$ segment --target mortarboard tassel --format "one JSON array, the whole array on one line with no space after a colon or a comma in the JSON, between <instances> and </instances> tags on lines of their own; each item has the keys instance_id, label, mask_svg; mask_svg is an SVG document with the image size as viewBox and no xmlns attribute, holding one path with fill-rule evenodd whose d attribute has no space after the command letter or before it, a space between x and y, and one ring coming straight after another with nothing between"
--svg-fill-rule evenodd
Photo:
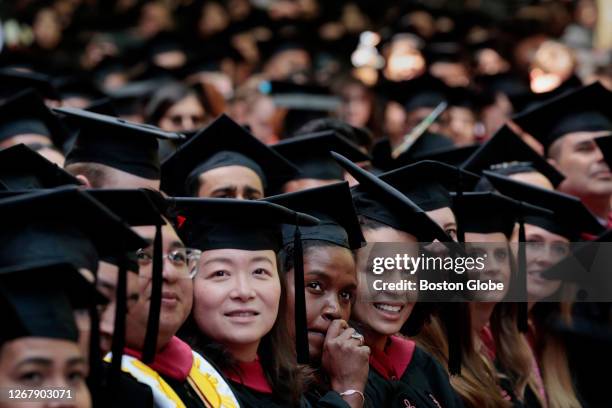
<instances>
[{"instance_id":1,"label":"mortarboard tassel","mask_svg":"<svg viewBox=\"0 0 612 408\"><path fill-rule=\"evenodd\" d=\"M125 257L121 257L119 264L118 281L116 292L116 303L114 329L112 343L112 357L109 381L109 388L112 395L118 395L119 391L119 380L121 373L121 369L122 355L125 344L126 321L127 305L127 270Z\"/></svg>"},{"instance_id":2,"label":"mortarboard tassel","mask_svg":"<svg viewBox=\"0 0 612 408\"><path fill-rule=\"evenodd\" d=\"M308 335L306 323L306 311L305 298L304 279L303 256L303 250L301 237L301 233L296 221L296 226L294 234L294 270L295 316L295 329L296 345L297 363L305 365L309 363L309 356Z\"/></svg>"},{"instance_id":3,"label":"mortarboard tassel","mask_svg":"<svg viewBox=\"0 0 612 408\"><path fill-rule=\"evenodd\" d=\"M160 313L163 279L162 237L161 232L161 225L156 225L156 231L153 245L154 247L152 274L152 289L148 320L142 356L142 361L147 364L152 363L156 352Z\"/></svg>"},{"instance_id":4,"label":"mortarboard tassel","mask_svg":"<svg viewBox=\"0 0 612 408\"><path fill-rule=\"evenodd\" d=\"M526 297L527 291L526 278L526 238L523 214L521 213L519 220L519 239L518 262L518 291L522 301L518 305L517 327L520 332L525 333L528 331L528 306Z\"/></svg>"},{"instance_id":5,"label":"mortarboard tassel","mask_svg":"<svg viewBox=\"0 0 612 408\"><path fill-rule=\"evenodd\" d=\"M462 337L461 324L463 317L461 314L463 304L455 304L457 305L445 304L440 310L440 317L446 329L448 344L448 370L450 375L460 375L461 371L462 357Z\"/></svg>"},{"instance_id":6,"label":"mortarboard tassel","mask_svg":"<svg viewBox=\"0 0 612 408\"><path fill-rule=\"evenodd\" d=\"M456 194L454 197L453 206L457 219L457 239L459 243L465 243L465 232L460 221L463 219L463 210L462 206L463 190L463 179L461 169L457 166L457 177Z\"/></svg>"},{"instance_id":7,"label":"mortarboard tassel","mask_svg":"<svg viewBox=\"0 0 612 408\"><path fill-rule=\"evenodd\" d=\"M102 358L100 350L99 318L97 305L93 304L89 306L89 313L91 329L90 328L89 361L89 374L87 380L87 384L91 394L93 407L96 407L96 400L97 402L100 394L99 390L102 376Z\"/></svg>"}]
</instances>

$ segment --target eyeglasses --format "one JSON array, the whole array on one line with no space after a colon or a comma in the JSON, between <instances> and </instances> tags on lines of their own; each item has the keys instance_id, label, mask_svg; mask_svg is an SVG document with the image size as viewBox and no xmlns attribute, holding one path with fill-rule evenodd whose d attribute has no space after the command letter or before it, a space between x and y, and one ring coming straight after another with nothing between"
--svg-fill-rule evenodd
<instances>
[{"instance_id":1,"label":"eyeglasses","mask_svg":"<svg viewBox=\"0 0 612 408\"><path fill-rule=\"evenodd\" d=\"M162 259L167 259L180 274L182 278L186 278L193 279L197 271L197 267L201 254L200 250L189 248L177 248L168 253L162 255ZM138 263L141 268L151 266L153 262L153 250L152 246L147 248L139 249L136 253ZM140 272L140 276L151 278L152 276L152 268L146 268Z\"/></svg>"}]
</instances>

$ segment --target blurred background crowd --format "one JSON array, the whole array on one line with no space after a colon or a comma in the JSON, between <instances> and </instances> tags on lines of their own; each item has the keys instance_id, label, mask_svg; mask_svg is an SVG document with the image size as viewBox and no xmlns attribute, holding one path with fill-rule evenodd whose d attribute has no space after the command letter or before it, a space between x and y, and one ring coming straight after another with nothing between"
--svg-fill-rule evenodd
<instances>
[{"instance_id":1,"label":"blurred background crowd","mask_svg":"<svg viewBox=\"0 0 612 408\"><path fill-rule=\"evenodd\" d=\"M432 149L480 143L496 132L513 114L561 92L597 80L612 90L612 2L605 0L432 0L428 1L352 0L170 0L162 1L114 0L15 0L0 3L0 67L35 72L40 78L39 90L49 105L86 108L105 100L119 116L137 122L149 123L170 131L190 132L201 128L223 112L250 129L257 138L269 144L291 136L309 119L333 115L353 126L368 130L355 141L369 151L382 138L393 147L443 99L449 104L429 130L446 137L426 147ZM540 152L538 144L515 127L516 132Z\"/></svg>"}]
</instances>

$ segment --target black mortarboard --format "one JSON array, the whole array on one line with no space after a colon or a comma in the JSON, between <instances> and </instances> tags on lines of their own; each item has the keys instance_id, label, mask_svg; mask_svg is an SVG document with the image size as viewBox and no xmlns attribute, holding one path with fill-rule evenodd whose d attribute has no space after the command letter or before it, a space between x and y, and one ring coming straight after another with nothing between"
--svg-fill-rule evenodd
<instances>
[{"instance_id":1,"label":"black mortarboard","mask_svg":"<svg viewBox=\"0 0 612 408\"><path fill-rule=\"evenodd\" d=\"M6 341L24 337L40 337L70 340L76 342L79 334L74 318L73 308L85 308L94 303L103 303L103 296L97 293L93 284L80 274L77 268L69 264L51 263L30 269L20 269L17 273L5 269L0 276L0 310L3 317L3 329L0 335L0 344Z\"/></svg>"},{"instance_id":2,"label":"black mortarboard","mask_svg":"<svg viewBox=\"0 0 612 408\"><path fill-rule=\"evenodd\" d=\"M144 80L142 81L133 81L126 84L120 88L108 91L107 93L115 109L119 116L138 114L144 112L144 106L154 92L160 88L160 82L153 80Z\"/></svg>"},{"instance_id":3,"label":"black mortarboard","mask_svg":"<svg viewBox=\"0 0 612 408\"><path fill-rule=\"evenodd\" d=\"M354 162L366 161L370 159L368 155L359 150L358 146L347 140L334 131L324 131L305 135L297 136L282 141L272 146L275 151L285 157L298 167L300 172L295 178L309 178L325 180L344 180L344 173L341 167L335 162L330 153L333 150L341 153Z\"/></svg>"},{"instance_id":4,"label":"black mortarboard","mask_svg":"<svg viewBox=\"0 0 612 408\"><path fill-rule=\"evenodd\" d=\"M295 225L294 237L295 326L297 359L300 364L308 364L308 343L304 289L303 253L302 248L301 233L298 226L312 226L318 224L318 219L303 213L296 212L276 204L263 201L223 199L173 198L172 201L180 214L187 216L179 231L186 244L201 250L226 249L259 250L273 250L278 253L283 245L282 224Z\"/></svg>"},{"instance_id":5,"label":"black mortarboard","mask_svg":"<svg viewBox=\"0 0 612 408\"><path fill-rule=\"evenodd\" d=\"M452 147L433 150L417 154L414 155L414 160L418 161L423 160L430 160L442 162L454 166L459 166L467 160L480 146L480 144L475 144L471 145L458 147Z\"/></svg>"},{"instance_id":6,"label":"black mortarboard","mask_svg":"<svg viewBox=\"0 0 612 408\"><path fill-rule=\"evenodd\" d=\"M534 108L516 115L513 119L522 129L536 138L547 150L554 141L569 133L583 131L612 131L612 94L598 82L563 94Z\"/></svg>"},{"instance_id":7,"label":"black mortarboard","mask_svg":"<svg viewBox=\"0 0 612 408\"><path fill-rule=\"evenodd\" d=\"M289 161L254 137L244 128L224 114L182 145L161 164L162 172L161 189L170 195L181 196L187 196L194 195L194 191L199 175L215 168L231 166L242 166L253 170L261 179L264 187L280 184L291 179L299 171Z\"/></svg>"},{"instance_id":8,"label":"black mortarboard","mask_svg":"<svg viewBox=\"0 0 612 408\"><path fill-rule=\"evenodd\" d=\"M86 193L74 187L62 187L52 190L43 190L17 195L0 200L0 215L3 227L0 234L5 243L0 250L0 273L6 270L15 271L20 268L27 269L50 263L69 263L81 268L86 268L94 273L97 269L97 263L100 256L111 255L144 247L148 244L116 216Z\"/></svg>"},{"instance_id":9,"label":"black mortarboard","mask_svg":"<svg viewBox=\"0 0 612 408\"><path fill-rule=\"evenodd\" d=\"M5 140L18 135L29 134L35 134L48 137L58 148L62 148L68 136L68 132L59 119L53 115L51 111L37 93L30 89L14 94L0 106L0 140Z\"/></svg>"},{"instance_id":10,"label":"black mortarboard","mask_svg":"<svg viewBox=\"0 0 612 408\"><path fill-rule=\"evenodd\" d=\"M283 123L283 132L284 136L291 136L298 129L308 122L312 120L330 116L330 113L335 112L340 104L340 98L331 94L328 88L316 85L306 84L297 84L292 82L282 81L262 81L259 85L259 91L266 95L270 95L276 107L287 109L287 113L284 118Z\"/></svg>"},{"instance_id":11,"label":"black mortarboard","mask_svg":"<svg viewBox=\"0 0 612 408\"><path fill-rule=\"evenodd\" d=\"M15 69L9 68L0 68L0 99L7 98L27 88L32 88L45 99L58 100L61 99L53 86L52 86L50 77L40 73Z\"/></svg>"},{"instance_id":12,"label":"black mortarboard","mask_svg":"<svg viewBox=\"0 0 612 408\"><path fill-rule=\"evenodd\" d=\"M516 222L520 222L521 217L526 217L532 215L550 215L552 212L540 207L528 204L500 194L492 192L465 192L463 195L463 206L462 217L459 221L462 225L465 232L482 233L484 234L501 232L509 239L511 236Z\"/></svg>"},{"instance_id":13,"label":"black mortarboard","mask_svg":"<svg viewBox=\"0 0 612 408\"><path fill-rule=\"evenodd\" d=\"M416 236L420 242L432 242L436 239L445 243L452 239L420 208L415 203L392 186L357 166L346 158L332 151L334 157L360 184L352 189L353 200L358 214L366 217L396 229L404 231Z\"/></svg>"},{"instance_id":14,"label":"black mortarboard","mask_svg":"<svg viewBox=\"0 0 612 408\"><path fill-rule=\"evenodd\" d=\"M604 160L612 170L612 136L605 136L603 137L599 137L594 139L603 155Z\"/></svg>"},{"instance_id":15,"label":"black mortarboard","mask_svg":"<svg viewBox=\"0 0 612 408\"><path fill-rule=\"evenodd\" d=\"M283 247L281 224L313 226L317 224L317 219L305 214L301 214L278 205L262 201L227 199L181 198L170 198L171 207L180 215L186 218L178 231L186 244L199 250L228 249L261 250L270 249L277 252Z\"/></svg>"},{"instance_id":16,"label":"black mortarboard","mask_svg":"<svg viewBox=\"0 0 612 408\"><path fill-rule=\"evenodd\" d=\"M494 170L518 163L524 163L536 171L542 173L556 188L563 181L564 176L535 151L523 141L505 124L492 138L482 145L462 164L461 168L480 174L484 170Z\"/></svg>"},{"instance_id":17,"label":"black mortarboard","mask_svg":"<svg viewBox=\"0 0 612 408\"><path fill-rule=\"evenodd\" d=\"M380 175L379 178L394 187L409 198L419 207L425 211L432 211L440 208L453 206L449 191L455 191L461 183L462 190L472 190L480 178L471 172L465 171L444 163L428 160L418 162Z\"/></svg>"},{"instance_id":18,"label":"black mortarboard","mask_svg":"<svg viewBox=\"0 0 612 408\"><path fill-rule=\"evenodd\" d=\"M509 178L486 170L484 174L499 192L514 199L551 210L553 215L539 214L524 217L526 223L535 225L562 236L573 242L579 239L581 233L599 234L605 230L603 226L577 197L546 189Z\"/></svg>"},{"instance_id":19,"label":"black mortarboard","mask_svg":"<svg viewBox=\"0 0 612 408\"><path fill-rule=\"evenodd\" d=\"M143 178L160 179L160 171L157 139L179 139L183 136L176 133L166 132L154 126L133 123L125 120L91 112L85 110L69 108L58 108L54 110L66 116L65 120L69 122L75 122L79 130L75 144L66 157L66 165L85 162L92 162L109 166Z\"/></svg>"},{"instance_id":20,"label":"black mortarboard","mask_svg":"<svg viewBox=\"0 0 612 408\"><path fill-rule=\"evenodd\" d=\"M79 180L74 177L55 164L49 161L42 156L23 144L19 144L0 151L0 161L2 164L0 171L0 189L15 190L25 190L49 188L72 184L76 185L80 184Z\"/></svg>"},{"instance_id":21,"label":"black mortarboard","mask_svg":"<svg viewBox=\"0 0 612 408\"><path fill-rule=\"evenodd\" d=\"M311 215L321 220L318 225L311 227L301 227L301 240L317 240L329 242L350 249L359 249L365 240L362 234L347 181L304 190L269 197L264 200L281 205L293 210ZM283 229L283 244L287 245L293 241L293 227L286 225Z\"/></svg>"},{"instance_id":22,"label":"black mortarboard","mask_svg":"<svg viewBox=\"0 0 612 408\"><path fill-rule=\"evenodd\" d=\"M84 76L76 74L78 75L73 75L56 78L52 80L52 84L58 92L61 100L64 100L73 97L81 97L91 101L105 97L104 92L90 80Z\"/></svg>"}]
</instances>

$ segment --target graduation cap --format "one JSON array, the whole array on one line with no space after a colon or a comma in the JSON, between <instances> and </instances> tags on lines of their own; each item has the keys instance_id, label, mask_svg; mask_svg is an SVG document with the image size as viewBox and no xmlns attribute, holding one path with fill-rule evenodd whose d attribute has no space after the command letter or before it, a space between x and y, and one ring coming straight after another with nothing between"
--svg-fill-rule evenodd
<instances>
[{"instance_id":1,"label":"graduation cap","mask_svg":"<svg viewBox=\"0 0 612 408\"><path fill-rule=\"evenodd\" d=\"M72 184L76 185L80 184L79 180L74 177L55 164L51 162L22 143L0 151L0 161L2 164L0 171L0 190L4 189L9 190L25 190L49 188Z\"/></svg>"},{"instance_id":2,"label":"graduation cap","mask_svg":"<svg viewBox=\"0 0 612 408\"><path fill-rule=\"evenodd\" d=\"M393 228L404 231L416 236L420 242L432 242L437 239L443 242L451 242L450 237L420 208L411 200L392 186L375 176L360 168L345 157L332 151L333 158L356 179L360 184L352 189L353 200L358 214L374 220Z\"/></svg>"},{"instance_id":3,"label":"graduation cap","mask_svg":"<svg viewBox=\"0 0 612 408\"><path fill-rule=\"evenodd\" d=\"M27 88L32 88L45 99L60 100L60 97L56 90L51 83L51 78L47 75L35 72L11 68L0 68L0 99L9 97Z\"/></svg>"},{"instance_id":4,"label":"graduation cap","mask_svg":"<svg viewBox=\"0 0 612 408\"><path fill-rule=\"evenodd\" d=\"M295 131L309 121L329 116L330 112L335 112L340 105L341 101L339 97L331 94L330 90L326 87L309 84L297 84L292 82L282 81L262 81L259 85L258 89L262 94L271 96L275 106L286 109L287 113L283 120L284 128L283 130L285 135L293 135Z\"/></svg>"},{"instance_id":5,"label":"graduation cap","mask_svg":"<svg viewBox=\"0 0 612 408\"><path fill-rule=\"evenodd\" d=\"M242 166L253 170L260 178L265 188L288 181L299 171L286 159L274 150L264 144L249 133L246 129L235 122L223 113L221 116L182 145L161 164L162 174L161 189L170 195L183 196L196 195L195 187L201 174L217 168L231 166Z\"/></svg>"},{"instance_id":6,"label":"graduation cap","mask_svg":"<svg viewBox=\"0 0 612 408\"><path fill-rule=\"evenodd\" d=\"M299 364L307 364L309 356L304 291L303 255L300 226L317 226L318 219L306 214L296 212L279 205L264 201L225 199L175 198L169 199L179 213L187 218L178 231L187 245L204 251L218 249L265 250L274 250L277 254L283 246L282 224L294 225L294 256L295 314L296 351Z\"/></svg>"},{"instance_id":7,"label":"graduation cap","mask_svg":"<svg viewBox=\"0 0 612 408\"><path fill-rule=\"evenodd\" d=\"M74 309L87 308L89 305L103 303L104 297L95 290L95 286L79 273L78 269L73 265L62 263L51 263L28 269L20 269L16 272L6 268L0 275L0 310L3 317L3 328L0 334L0 343L24 337L37 337L61 339L77 342L79 337L79 333L74 316Z\"/></svg>"},{"instance_id":8,"label":"graduation cap","mask_svg":"<svg viewBox=\"0 0 612 408\"><path fill-rule=\"evenodd\" d=\"M104 92L92 81L82 75L71 75L52 79L52 84L58 93L61 100L78 97L86 99L89 101L100 99L106 96Z\"/></svg>"},{"instance_id":9,"label":"graduation cap","mask_svg":"<svg viewBox=\"0 0 612 408\"><path fill-rule=\"evenodd\" d=\"M49 190L41 190L7 197L0 200L0 209L3 228L0 234L6 243L0 250L0 274L5 270L15 271L19 268L27 269L51 262L58 262L70 263L80 268L86 268L94 273L97 269L97 263L100 256L113 255L130 250L136 250L148 244L119 218L86 193L72 186L68 186Z\"/></svg>"},{"instance_id":10,"label":"graduation cap","mask_svg":"<svg viewBox=\"0 0 612 408\"><path fill-rule=\"evenodd\" d=\"M552 143L568 133L583 131L612 131L612 93L605 88L598 82L563 94L534 108L516 115L513 119L522 129L533 136L548 150Z\"/></svg>"},{"instance_id":11,"label":"graduation cap","mask_svg":"<svg viewBox=\"0 0 612 408\"><path fill-rule=\"evenodd\" d=\"M441 162L425 160L379 175L380 179L394 187L413 201L417 206L425 211L432 211L440 208L452 206L452 200L449 191L456 191L459 186L464 190L471 191L480 178L472 173Z\"/></svg>"},{"instance_id":12,"label":"graduation cap","mask_svg":"<svg viewBox=\"0 0 612 408\"><path fill-rule=\"evenodd\" d=\"M594 139L594 140L603 154L604 160L611 169L612 167L612 136L605 136L603 137L598 137Z\"/></svg>"},{"instance_id":13,"label":"graduation cap","mask_svg":"<svg viewBox=\"0 0 612 408\"><path fill-rule=\"evenodd\" d=\"M525 222L538 226L556 234L564 236L573 242L579 239L581 233L599 234L604 231L604 227L579 199L573 196L559 192L546 189L519 181L510 178L490 171L485 171L484 174L499 192L509 197L550 210L554 214L538 214L525 217Z\"/></svg>"},{"instance_id":14,"label":"graduation cap","mask_svg":"<svg viewBox=\"0 0 612 408\"><path fill-rule=\"evenodd\" d=\"M131 115L142 113L144 110L144 106L153 93L160 88L160 82L155 80L143 80L141 81L132 81L124 85L120 88L107 91L107 94L118 116Z\"/></svg>"},{"instance_id":15,"label":"graduation cap","mask_svg":"<svg viewBox=\"0 0 612 408\"><path fill-rule=\"evenodd\" d=\"M454 146L437 149L415 154L414 161L429 160L442 162L454 166L459 166L467 160L480 146L480 144L475 144L471 145L458 147L454 147Z\"/></svg>"},{"instance_id":16,"label":"graduation cap","mask_svg":"<svg viewBox=\"0 0 612 408\"><path fill-rule=\"evenodd\" d=\"M330 152L333 150L341 153L349 159L355 162L358 162L370 160L370 156L364 153L354 144L344 138L334 131L324 131L293 137L279 142L271 146L275 151L290 160L301 171L295 178L309 178L325 180L344 180L344 173L342 169L334 160Z\"/></svg>"},{"instance_id":17,"label":"graduation cap","mask_svg":"<svg viewBox=\"0 0 612 408\"><path fill-rule=\"evenodd\" d=\"M522 163L536 171L541 173L556 187L562 182L565 177L541 156L517 136L507 125L503 125L498 132L482 145L463 163L461 167L466 170L481 174L485 170L495 170L510 166L518 163Z\"/></svg>"},{"instance_id":18,"label":"graduation cap","mask_svg":"<svg viewBox=\"0 0 612 408\"><path fill-rule=\"evenodd\" d=\"M263 200L281 205L295 211L306 213L319 219L321 223L312 227L301 227L301 241L310 240L324 241L350 249L359 249L365 241L363 237L352 199L348 182L341 182L310 189L268 197ZM283 226L284 245L293 242L293 231L290 226Z\"/></svg>"},{"instance_id":19,"label":"graduation cap","mask_svg":"<svg viewBox=\"0 0 612 408\"><path fill-rule=\"evenodd\" d=\"M0 140L6 140L12 137L25 134L34 134L48 137L57 147L62 148L69 135L67 130L58 118L54 116L52 112L37 93L31 89L28 89L15 94L0 106Z\"/></svg>"},{"instance_id":20,"label":"graduation cap","mask_svg":"<svg viewBox=\"0 0 612 408\"><path fill-rule=\"evenodd\" d=\"M72 149L66 157L66 166L73 163L92 162L109 166L143 178L152 179L160 179L160 174L157 139L180 139L184 136L177 133L166 132L154 126L133 123L125 120L84 110L71 108L56 108L55 112L65 115L65 120L76 124L79 130L78 136Z\"/></svg>"}]
</instances>

